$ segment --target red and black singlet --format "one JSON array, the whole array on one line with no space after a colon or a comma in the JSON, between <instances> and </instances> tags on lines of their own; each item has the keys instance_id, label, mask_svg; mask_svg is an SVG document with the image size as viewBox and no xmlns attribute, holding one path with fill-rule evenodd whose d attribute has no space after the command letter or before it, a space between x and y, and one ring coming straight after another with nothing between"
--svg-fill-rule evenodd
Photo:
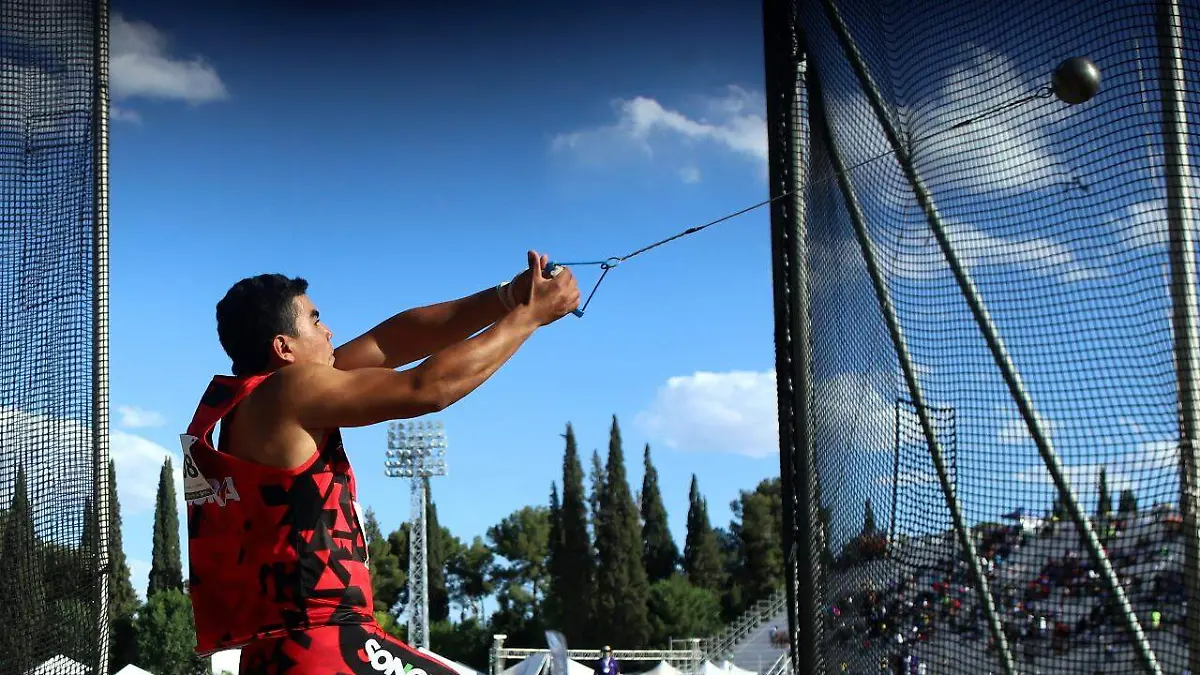
<instances>
[{"instance_id":1,"label":"red and black singlet","mask_svg":"<svg viewBox=\"0 0 1200 675\"><path fill-rule=\"evenodd\" d=\"M337 429L331 430L310 460L295 469L278 469L250 462L217 450L212 438L213 430L267 375L245 377L215 376L204 394L186 434L181 435L189 549L189 584L198 641L196 651L203 654L241 646L253 640L280 636L287 631L336 624L373 623L373 597L367 563L367 551L353 473Z\"/></svg>"}]
</instances>

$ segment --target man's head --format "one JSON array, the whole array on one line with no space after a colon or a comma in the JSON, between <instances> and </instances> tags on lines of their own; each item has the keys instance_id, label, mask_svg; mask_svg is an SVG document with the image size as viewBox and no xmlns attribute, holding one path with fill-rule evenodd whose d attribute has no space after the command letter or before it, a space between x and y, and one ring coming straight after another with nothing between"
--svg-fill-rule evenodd
<instances>
[{"instance_id":1,"label":"man's head","mask_svg":"<svg viewBox=\"0 0 1200 675\"><path fill-rule=\"evenodd\" d=\"M244 279L233 285L217 305L217 331L222 346L231 359L233 374L239 376L268 372L290 363L310 362L333 363L332 333L320 321L318 311L307 296L308 282L301 278L291 278L278 274L266 274Z\"/></svg>"}]
</instances>

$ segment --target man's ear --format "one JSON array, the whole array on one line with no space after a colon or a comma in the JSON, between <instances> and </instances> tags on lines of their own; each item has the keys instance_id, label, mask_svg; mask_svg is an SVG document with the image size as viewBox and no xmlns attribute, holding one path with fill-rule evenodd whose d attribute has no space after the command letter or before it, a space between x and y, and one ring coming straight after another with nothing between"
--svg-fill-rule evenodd
<instances>
[{"instance_id":1,"label":"man's ear","mask_svg":"<svg viewBox=\"0 0 1200 675\"><path fill-rule=\"evenodd\" d=\"M272 352L275 359L285 363L295 363L296 356L293 350L290 338L284 335L276 335L272 342Z\"/></svg>"}]
</instances>

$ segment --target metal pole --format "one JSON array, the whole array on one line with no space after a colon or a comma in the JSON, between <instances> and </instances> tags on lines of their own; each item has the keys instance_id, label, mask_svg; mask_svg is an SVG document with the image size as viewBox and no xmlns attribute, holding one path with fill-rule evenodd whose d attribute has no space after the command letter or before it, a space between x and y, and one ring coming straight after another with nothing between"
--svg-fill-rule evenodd
<instances>
[{"instance_id":1,"label":"metal pole","mask_svg":"<svg viewBox=\"0 0 1200 675\"><path fill-rule=\"evenodd\" d=\"M415 475L412 479L411 496L412 524L410 532L409 610L408 632L409 644L415 647L429 648L428 623L428 601L426 527L426 504L423 478Z\"/></svg>"},{"instance_id":2,"label":"metal pole","mask_svg":"<svg viewBox=\"0 0 1200 675\"><path fill-rule=\"evenodd\" d=\"M91 435L95 484L92 491L97 535L96 568L97 644L95 673L107 673L109 669L110 640L109 593L111 554L109 550L110 522L117 514L110 513L109 476L110 450L109 427L109 279L108 159L109 139L108 129L109 107L109 13L108 0L95 0L93 22L93 104L92 108L93 216L93 263L92 416Z\"/></svg>"},{"instance_id":3,"label":"metal pole","mask_svg":"<svg viewBox=\"0 0 1200 675\"><path fill-rule=\"evenodd\" d=\"M1188 662L1191 673L1200 673L1200 527L1198 520L1200 505L1200 477L1197 453L1197 440L1200 433L1200 380L1196 369L1200 346L1200 323L1197 316L1197 262L1195 257L1197 217L1189 190L1193 182L1189 165L1185 78L1182 54L1182 24L1178 0L1160 0L1158 4L1159 84L1162 96L1166 188L1174 351L1178 393L1180 488L1180 508L1184 520L1185 542L1185 561L1183 573L1187 597L1186 632L1189 650Z\"/></svg>"},{"instance_id":4,"label":"metal pole","mask_svg":"<svg viewBox=\"0 0 1200 675\"><path fill-rule=\"evenodd\" d=\"M809 77L810 104L814 121L813 126L824 140L830 154L838 181L882 314L885 319L906 383L920 422L947 506L950 511L954 529L962 546L993 638L997 644L1001 667L1006 675L1016 675L1015 665L992 598L988 581L983 571L945 462L941 444L924 401L924 395L883 276L879 269L873 245L865 224L865 219L849 178L847 168L825 118L819 75L814 74Z\"/></svg>"},{"instance_id":5,"label":"metal pole","mask_svg":"<svg viewBox=\"0 0 1200 675\"><path fill-rule=\"evenodd\" d=\"M906 177L990 351L1066 508L1074 521L1098 571L1122 614L1134 648L1141 659L1147 674L1162 675L1157 660L1106 553L1066 478L1061 462L1048 437L1028 395L972 279L962 264L944 227L931 195L923 183L883 103L882 98L833 0L821 1L840 43Z\"/></svg>"},{"instance_id":6,"label":"metal pole","mask_svg":"<svg viewBox=\"0 0 1200 675\"><path fill-rule=\"evenodd\" d=\"M771 196L775 199L770 210L775 308L775 345L783 511L785 576L790 649L796 675L815 675L820 669L818 613L820 609L815 575L819 568L812 544L814 537L814 503L818 503L811 431L811 369L809 311L803 197L804 136L800 129L805 56L797 35L795 3L788 0L763 0L763 16ZM791 199L778 199L790 193Z\"/></svg>"}]
</instances>

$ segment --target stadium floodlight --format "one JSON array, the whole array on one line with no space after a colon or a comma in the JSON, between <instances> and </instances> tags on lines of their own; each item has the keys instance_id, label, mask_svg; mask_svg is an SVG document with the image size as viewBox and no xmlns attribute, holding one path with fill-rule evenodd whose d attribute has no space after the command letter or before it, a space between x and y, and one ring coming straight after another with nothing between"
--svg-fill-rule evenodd
<instances>
[{"instance_id":1,"label":"stadium floodlight","mask_svg":"<svg viewBox=\"0 0 1200 675\"><path fill-rule=\"evenodd\" d=\"M408 478L411 482L411 514L409 570L408 632L409 644L429 650L426 508L426 495L425 482L430 477L446 475L446 438L442 421L390 422L387 433L387 448L384 465L386 476L394 478Z\"/></svg>"}]
</instances>

